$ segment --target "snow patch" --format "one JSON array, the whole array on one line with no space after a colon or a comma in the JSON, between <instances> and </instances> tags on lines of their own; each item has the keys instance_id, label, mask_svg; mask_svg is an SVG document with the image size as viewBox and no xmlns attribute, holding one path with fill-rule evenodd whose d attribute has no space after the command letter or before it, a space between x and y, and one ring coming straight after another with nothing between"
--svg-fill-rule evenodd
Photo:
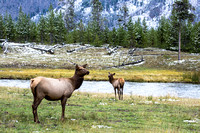
<instances>
[{"instance_id":1,"label":"snow patch","mask_svg":"<svg viewBox=\"0 0 200 133\"><path fill-rule=\"evenodd\" d=\"M200 121L200 120L196 118L193 120L183 120L183 122L188 123L199 123Z\"/></svg>"},{"instance_id":2,"label":"snow patch","mask_svg":"<svg viewBox=\"0 0 200 133\"><path fill-rule=\"evenodd\" d=\"M92 128L113 128L108 126L102 125L95 125L97 126L93 125L92 124Z\"/></svg>"},{"instance_id":3,"label":"snow patch","mask_svg":"<svg viewBox=\"0 0 200 133\"><path fill-rule=\"evenodd\" d=\"M104 103L100 102L99 105L107 105L107 103Z\"/></svg>"}]
</instances>

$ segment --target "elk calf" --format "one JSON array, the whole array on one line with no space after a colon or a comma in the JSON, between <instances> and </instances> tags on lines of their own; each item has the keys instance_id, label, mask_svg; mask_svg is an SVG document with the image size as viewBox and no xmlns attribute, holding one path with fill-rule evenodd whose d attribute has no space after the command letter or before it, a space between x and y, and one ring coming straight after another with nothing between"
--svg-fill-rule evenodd
<instances>
[{"instance_id":1,"label":"elk calf","mask_svg":"<svg viewBox=\"0 0 200 133\"><path fill-rule=\"evenodd\" d=\"M115 100L116 98L116 89L117 89L119 100L123 100L123 89L125 82L126 81L122 78L115 79L113 76L115 75L115 73L111 74L109 71L108 79L109 77L109 82L113 85L115 93Z\"/></svg>"},{"instance_id":2,"label":"elk calf","mask_svg":"<svg viewBox=\"0 0 200 133\"><path fill-rule=\"evenodd\" d=\"M81 86L84 79L84 76L89 74L89 71L85 69L87 65L86 63L85 65L81 66L76 65L75 69L75 73L73 77L69 78L63 78L57 79L41 77L37 77L31 80L30 86L33 94L34 99L32 107L34 119L34 122L39 123L38 115L37 112L37 108L38 106L44 98L51 101L61 100L62 110L61 120L64 120L65 106L68 98L70 98L73 92Z\"/></svg>"}]
</instances>

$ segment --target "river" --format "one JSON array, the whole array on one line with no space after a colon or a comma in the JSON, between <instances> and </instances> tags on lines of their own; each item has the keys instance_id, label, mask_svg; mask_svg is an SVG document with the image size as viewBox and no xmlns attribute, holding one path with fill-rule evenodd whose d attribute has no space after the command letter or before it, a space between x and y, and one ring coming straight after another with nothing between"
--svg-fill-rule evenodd
<instances>
[{"instance_id":1,"label":"river","mask_svg":"<svg viewBox=\"0 0 200 133\"><path fill-rule=\"evenodd\" d=\"M168 95L177 97L188 98L194 98L199 99L200 97L200 85L198 84L177 83L146 83L130 82L126 82L124 88L124 94L132 95L151 96L164 96ZM109 93L114 93L114 90L111 84L107 81L84 81L82 85L77 91L86 92ZM29 88L30 81L28 80L14 80L0 79L0 86L14 87L25 88Z\"/></svg>"}]
</instances>

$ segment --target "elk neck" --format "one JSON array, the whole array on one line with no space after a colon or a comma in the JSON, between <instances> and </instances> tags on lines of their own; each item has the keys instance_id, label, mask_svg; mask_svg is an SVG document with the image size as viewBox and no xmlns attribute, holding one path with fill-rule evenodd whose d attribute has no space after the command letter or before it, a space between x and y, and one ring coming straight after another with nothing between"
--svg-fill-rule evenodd
<instances>
[{"instance_id":1,"label":"elk neck","mask_svg":"<svg viewBox=\"0 0 200 133\"><path fill-rule=\"evenodd\" d=\"M71 80L75 90L77 89L82 85L84 78L79 76L75 73L73 77L69 79L71 79Z\"/></svg>"},{"instance_id":2,"label":"elk neck","mask_svg":"<svg viewBox=\"0 0 200 133\"><path fill-rule=\"evenodd\" d=\"M109 82L112 84L115 80L112 76L112 79L110 76L109 78Z\"/></svg>"}]
</instances>

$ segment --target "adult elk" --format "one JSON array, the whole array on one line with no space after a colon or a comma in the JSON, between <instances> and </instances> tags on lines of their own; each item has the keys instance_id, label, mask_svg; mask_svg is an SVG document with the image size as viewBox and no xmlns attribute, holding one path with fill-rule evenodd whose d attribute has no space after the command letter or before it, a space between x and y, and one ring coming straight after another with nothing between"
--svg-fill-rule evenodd
<instances>
[{"instance_id":1,"label":"adult elk","mask_svg":"<svg viewBox=\"0 0 200 133\"><path fill-rule=\"evenodd\" d=\"M113 85L115 93L115 100L116 98L116 89L117 89L119 100L123 100L123 89L125 82L126 81L122 78L115 79L113 76L115 75L115 73L111 74L109 71L108 79L109 77L109 82Z\"/></svg>"},{"instance_id":2,"label":"adult elk","mask_svg":"<svg viewBox=\"0 0 200 133\"><path fill-rule=\"evenodd\" d=\"M88 64L86 64L82 66L76 65L75 69L75 73L73 77L69 78L63 78L57 79L41 77L37 77L31 80L30 86L33 94L34 99L32 107L34 119L34 122L39 123L40 123L38 118L37 109L38 106L44 98L51 101L61 100L62 110L61 120L64 120L65 110L65 106L68 98L70 98L73 92L81 86L84 79L84 76L89 74L89 71L85 69L87 65Z\"/></svg>"}]
</instances>

